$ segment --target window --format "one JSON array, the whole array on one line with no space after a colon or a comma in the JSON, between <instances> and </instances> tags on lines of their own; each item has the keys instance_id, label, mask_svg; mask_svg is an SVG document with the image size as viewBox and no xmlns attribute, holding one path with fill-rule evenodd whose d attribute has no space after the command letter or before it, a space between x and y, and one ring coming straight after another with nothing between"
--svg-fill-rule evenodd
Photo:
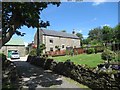
<instances>
[{"instance_id":1,"label":"window","mask_svg":"<svg viewBox=\"0 0 120 90\"><path fill-rule=\"evenodd\" d=\"M51 42L49 43L53 43L53 40L52 39L48 40Z\"/></svg>"},{"instance_id":2,"label":"window","mask_svg":"<svg viewBox=\"0 0 120 90\"><path fill-rule=\"evenodd\" d=\"M57 49L60 51L60 48Z\"/></svg>"},{"instance_id":3,"label":"window","mask_svg":"<svg viewBox=\"0 0 120 90\"><path fill-rule=\"evenodd\" d=\"M50 51L53 51L53 48L50 48Z\"/></svg>"},{"instance_id":4,"label":"window","mask_svg":"<svg viewBox=\"0 0 120 90\"><path fill-rule=\"evenodd\" d=\"M64 48L64 45L62 45L62 48Z\"/></svg>"},{"instance_id":5,"label":"window","mask_svg":"<svg viewBox=\"0 0 120 90\"><path fill-rule=\"evenodd\" d=\"M73 47L76 48L76 46Z\"/></svg>"}]
</instances>

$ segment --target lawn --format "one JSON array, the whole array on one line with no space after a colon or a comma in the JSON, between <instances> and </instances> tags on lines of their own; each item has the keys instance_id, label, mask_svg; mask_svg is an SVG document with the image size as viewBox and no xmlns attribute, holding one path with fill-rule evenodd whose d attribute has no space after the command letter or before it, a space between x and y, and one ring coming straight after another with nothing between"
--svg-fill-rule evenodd
<instances>
[{"instance_id":1,"label":"lawn","mask_svg":"<svg viewBox=\"0 0 120 90\"><path fill-rule=\"evenodd\" d=\"M77 65L79 64L83 65L84 64L88 65L88 67L96 67L98 64L103 63L104 60L101 59L101 54L100 53L96 54L83 54L71 56L66 55L68 56L62 56L54 57L50 57L52 58L58 62L64 62L69 59Z\"/></svg>"}]
</instances>

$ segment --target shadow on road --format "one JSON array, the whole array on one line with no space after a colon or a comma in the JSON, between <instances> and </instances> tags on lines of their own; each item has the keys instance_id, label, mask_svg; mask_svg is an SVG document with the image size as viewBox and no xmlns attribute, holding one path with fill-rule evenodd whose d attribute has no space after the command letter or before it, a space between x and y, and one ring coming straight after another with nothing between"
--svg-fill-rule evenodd
<instances>
[{"instance_id":1,"label":"shadow on road","mask_svg":"<svg viewBox=\"0 0 120 90\"><path fill-rule=\"evenodd\" d=\"M16 64L19 77L22 79L21 83L22 85L20 86L26 86L24 87L32 88L32 90L33 90L38 87L42 88L47 87L49 87L53 85L61 85L62 83L61 76L53 73L52 71L48 70L44 70L41 68L36 67L24 61L14 61L15 65Z\"/></svg>"}]
</instances>

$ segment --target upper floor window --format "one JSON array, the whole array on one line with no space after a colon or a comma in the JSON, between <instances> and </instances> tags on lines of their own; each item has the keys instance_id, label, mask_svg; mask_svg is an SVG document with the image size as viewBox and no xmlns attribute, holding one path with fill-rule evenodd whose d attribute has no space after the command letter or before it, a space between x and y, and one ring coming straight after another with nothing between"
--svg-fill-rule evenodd
<instances>
[{"instance_id":1,"label":"upper floor window","mask_svg":"<svg viewBox=\"0 0 120 90\"><path fill-rule=\"evenodd\" d=\"M76 48L76 46L73 47Z\"/></svg>"},{"instance_id":2,"label":"upper floor window","mask_svg":"<svg viewBox=\"0 0 120 90\"><path fill-rule=\"evenodd\" d=\"M51 42L49 43L53 43L53 40L52 39L48 40Z\"/></svg>"}]
</instances>

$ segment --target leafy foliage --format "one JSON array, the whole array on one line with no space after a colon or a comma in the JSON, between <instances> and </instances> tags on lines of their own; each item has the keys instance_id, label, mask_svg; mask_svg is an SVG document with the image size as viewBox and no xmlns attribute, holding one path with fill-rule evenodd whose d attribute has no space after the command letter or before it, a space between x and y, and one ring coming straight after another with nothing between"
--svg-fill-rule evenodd
<instances>
[{"instance_id":1,"label":"leafy foliage","mask_svg":"<svg viewBox=\"0 0 120 90\"><path fill-rule=\"evenodd\" d=\"M40 44L39 48L40 50L40 54L43 53L43 50L46 49L45 44Z\"/></svg>"},{"instance_id":2,"label":"leafy foliage","mask_svg":"<svg viewBox=\"0 0 120 90\"><path fill-rule=\"evenodd\" d=\"M112 28L110 26L106 26L95 28L89 31L88 38L85 40L82 41L85 43L87 42L84 42L89 39L89 43L88 41L87 44L96 45L99 43L99 45L102 45L102 43L106 43L104 44L115 42L119 42L120 38L119 40L120 36L120 25L119 23L116 27Z\"/></svg>"},{"instance_id":3,"label":"leafy foliage","mask_svg":"<svg viewBox=\"0 0 120 90\"><path fill-rule=\"evenodd\" d=\"M29 54L31 56L37 56L36 49L32 49Z\"/></svg>"},{"instance_id":4,"label":"leafy foliage","mask_svg":"<svg viewBox=\"0 0 120 90\"><path fill-rule=\"evenodd\" d=\"M2 60L3 63L6 59L7 61L6 55L2 53L0 53L0 57Z\"/></svg>"},{"instance_id":5,"label":"leafy foliage","mask_svg":"<svg viewBox=\"0 0 120 90\"><path fill-rule=\"evenodd\" d=\"M99 28L95 28L89 31L89 35L88 33L89 37L87 38L90 38L92 40L102 41L101 40L100 36L101 38L101 34L102 28L98 27Z\"/></svg>"},{"instance_id":6,"label":"leafy foliage","mask_svg":"<svg viewBox=\"0 0 120 90\"><path fill-rule=\"evenodd\" d=\"M101 54L101 58L104 60L114 60L116 57L117 56L115 52L111 51L112 50L105 49L103 53Z\"/></svg>"},{"instance_id":7,"label":"leafy foliage","mask_svg":"<svg viewBox=\"0 0 120 90\"><path fill-rule=\"evenodd\" d=\"M5 63L7 59L5 54L1 53L0 54L0 58L2 61L2 69L4 69Z\"/></svg>"},{"instance_id":8,"label":"leafy foliage","mask_svg":"<svg viewBox=\"0 0 120 90\"><path fill-rule=\"evenodd\" d=\"M16 29L20 29L20 28L25 25L26 26L29 28L30 27L35 28L42 27L46 27L50 25L49 22L50 21L43 22L45 21L41 20L40 16L41 12L42 11L47 8L49 4L51 4L59 6L60 4L60 2L6 2L8 3L4 2L2 4L2 28L3 32L2 30L3 35L2 37L3 41L3 45L7 42L9 41L13 34L15 34L23 36L25 34L23 33L22 33Z\"/></svg>"},{"instance_id":9,"label":"leafy foliage","mask_svg":"<svg viewBox=\"0 0 120 90\"><path fill-rule=\"evenodd\" d=\"M112 28L108 26L104 26L102 30L102 40L105 42L111 42L112 38L113 38L112 35L113 32Z\"/></svg>"},{"instance_id":10,"label":"leafy foliage","mask_svg":"<svg viewBox=\"0 0 120 90\"><path fill-rule=\"evenodd\" d=\"M75 34L79 37L81 45L82 47L83 41L83 35L80 33Z\"/></svg>"},{"instance_id":11,"label":"leafy foliage","mask_svg":"<svg viewBox=\"0 0 120 90\"><path fill-rule=\"evenodd\" d=\"M93 48L88 48L87 53L88 54L90 54L95 53L95 49Z\"/></svg>"},{"instance_id":12,"label":"leafy foliage","mask_svg":"<svg viewBox=\"0 0 120 90\"><path fill-rule=\"evenodd\" d=\"M83 41L83 44L89 44L91 40L89 39L91 38L86 38L88 39L83 39L82 43Z\"/></svg>"},{"instance_id":13,"label":"leafy foliage","mask_svg":"<svg viewBox=\"0 0 120 90\"><path fill-rule=\"evenodd\" d=\"M81 41L83 39L83 35L80 33L75 34L80 38Z\"/></svg>"},{"instance_id":14,"label":"leafy foliage","mask_svg":"<svg viewBox=\"0 0 120 90\"><path fill-rule=\"evenodd\" d=\"M104 51L104 47L95 47L95 53L102 52Z\"/></svg>"},{"instance_id":15,"label":"leafy foliage","mask_svg":"<svg viewBox=\"0 0 120 90\"><path fill-rule=\"evenodd\" d=\"M114 39L113 37L114 41L116 41L120 42L120 22L114 29L113 27L114 31Z\"/></svg>"},{"instance_id":16,"label":"leafy foliage","mask_svg":"<svg viewBox=\"0 0 120 90\"><path fill-rule=\"evenodd\" d=\"M62 30L61 32L66 32L66 30Z\"/></svg>"},{"instance_id":17,"label":"leafy foliage","mask_svg":"<svg viewBox=\"0 0 120 90\"><path fill-rule=\"evenodd\" d=\"M42 54L44 49L46 48L45 45L46 44L40 44L39 49L40 56ZM37 56L37 50L36 49L32 49L30 53L28 54L31 56Z\"/></svg>"}]
</instances>

